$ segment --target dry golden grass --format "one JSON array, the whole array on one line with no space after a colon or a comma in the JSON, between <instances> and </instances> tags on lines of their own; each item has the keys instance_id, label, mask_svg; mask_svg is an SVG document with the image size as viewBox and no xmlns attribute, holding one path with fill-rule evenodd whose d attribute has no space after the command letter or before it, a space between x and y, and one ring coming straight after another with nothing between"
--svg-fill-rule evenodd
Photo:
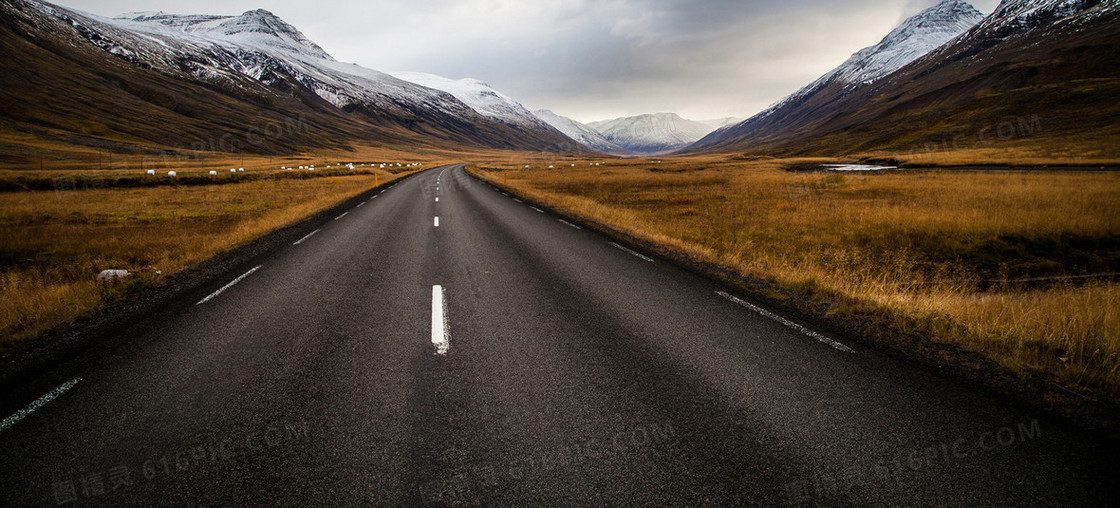
<instances>
[{"instance_id":1,"label":"dry golden grass","mask_svg":"<svg viewBox=\"0 0 1120 508\"><path fill-rule=\"evenodd\" d=\"M955 343L986 354L1018 373L1042 373L1069 386L1120 394L1120 285L1107 278L1061 279L1056 277L1120 270L1120 173L907 171L882 173L791 173L782 169L794 161L766 159L746 162L711 157L704 159L666 159L661 165L628 160L590 168L585 164L550 171L509 164L481 167L483 176L557 208L641 238L794 289L838 295L832 313L888 313L899 327L921 326L937 340ZM1028 284L1013 281L1037 277L1053 279Z\"/></svg>"},{"instance_id":2,"label":"dry golden grass","mask_svg":"<svg viewBox=\"0 0 1120 508\"><path fill-rule=\"evenodd\" d=\"M244 155L214 152L168 151L174 155L113 154L111 167L108 153L63 143L49 144L0 126L0 139L44 155L42 163L11 159L0 160L0 187L23 188L15 182L39 181L34 188L58 188L54 191L0 192L0 346L36 335L134 290L159 283L159 278L147 272L112 287L96 283L95 276L103 269L117 268L133 270L150 267L160 270L164 277L314 213L330 207L369 188L417 170L468 160L516 160L553 155L492 150L447 150L361 146L345 151L328 151L277 156ZM144 178L151 168L169 185L127 189L125 179ZM371 175L324 176L326 166L350 162ZM317 178L301 179L278 168L315 164ZM229 169L243 167L247 176L242 183L230 183ZM168 170L176 170L182 182L192 179L190 185L174 185L164 176ZM402 167L379 168L357 166L362 163L402 163ZM208 185L208 171L216 169L220 185ZM411 162L423 163L422 168L407 168Z\"/></svg>"},{"instance_id":3,"label":"dry golden grass","mask_svg":"<svg viewBox=\"0 0 1120 508\"><path fill-rule=\"evenodd\" d=\"M156 268L166 276L343 201L374 186L375 175L299 179L261 180L237 184L95 190L0 193L0 345L36 334L52 326L75 317L127 292L159 282L150 272L130 279L126 283L108 287L94 281L100 270ZM382 183L402 176L381 172L376 179Z\"/></svg>"}]
</instances>

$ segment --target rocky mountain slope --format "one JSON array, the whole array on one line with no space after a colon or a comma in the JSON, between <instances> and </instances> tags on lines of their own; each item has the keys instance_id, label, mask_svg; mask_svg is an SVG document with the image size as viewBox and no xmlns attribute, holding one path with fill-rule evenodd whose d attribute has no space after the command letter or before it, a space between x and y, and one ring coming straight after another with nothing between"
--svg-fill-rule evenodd
<instances>
[{"instance_id":1,"label":"rocky mountain slope","mask_svg":"<svg viewBox=\"0 0 1120 508\"><path fill-rule=\"evenodd\" d=\"M1120 157L1120 128L1114 120L1120 113L1120 29L1120 0L1004 0L993 13L971 28L910 63L867 84L851 87L835 84L807 96L796 96L747 121L704 138L688 150L736 151L773 154L828 155L857 153L910 154L977 148L1013 148L1024 154L1052 157Z\"/></svg>"}]
</instances>

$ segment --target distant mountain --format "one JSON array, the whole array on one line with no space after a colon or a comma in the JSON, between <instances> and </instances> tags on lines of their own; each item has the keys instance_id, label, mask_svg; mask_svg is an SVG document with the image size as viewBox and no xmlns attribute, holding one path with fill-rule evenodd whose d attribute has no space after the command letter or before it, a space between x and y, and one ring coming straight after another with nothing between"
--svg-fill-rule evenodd
<instances>
[{"instance_id":1,"label":"distant mountain","mask_svg":"<svg viewBox=\"0 0 1120 508\"><path fill-rule=\"evenodd\" d=\"M553 131L553 127L526 109L517 101L495 90L487 84L477 79L451 79L432 74L416 72L392 72L394 77L426 87L449 93L479 113L490 118L520 128Z\"/></svg>"},{"instance_id":2,"label":"distant mountain","mask_svg":"<svg viewBox=\"0 0 1120 508\"><path fill-rule=\"evenodd\" d=\"M628 154L629 151L608 140L598 131L586 125L572 119L556 114L549 110L538 110L533 112L536 116L584 147L590 150L613 154Z\"/></svg>"},{"instance_id":3,"label":"distant mountain","mask_svg":"<svg viewBox=\"0 0 1120 508\"><path fill-rule=\"evenodd\" d=\"M0 64L0 116L10 128L57 141L90 146L114 145L123 150L151 150L160 147L182 148L219 145L223 151L273 152L342 145L353 142L437 147L446 145L533 150L560 148L568 139L552 129L515 128L480 114L448 93L402 80L384 73L337 61L293 26L261 8L235 16L132 13L112 20L33 0L0 0L0 41L7 53ZM304 130L280 137L260 135L260 128L299 117Z\"/></svg>"},{"instance_id":4,"label":"distant mountain","mask_svg":"<svg viewBox=\"0 0 1120 508\"><path fill-rule=\"evenodd\" d=\"M597 130L609 141L631 152L647 154L658 154L670 152L686 147L711 132L713 128L702 123L684 119L674 113L657 113L593 122L586 125Z\"/></svg>"},{"instance_id":5,"label":"distant mountain","mask_svg":"<svg viewBox=\"0 0 1120 508\"><path fill-rule=\"evenodd\" d=\"M834 101L858 88L867 86L936 49L976 24L983 18L982 14L968 3L958 0L946 0L933 7L929 8L906 20L875 45L861 50L839 66L790 96L732 129L719 129L698 142L689 150L697 150L722 145L737 139L748 137L755 133L766 139L784 135L787 131L827 116Z\"/></svg>"},{"instance_id":6,"label":"distant mountain","mask_svg":"<svg viewBox=\"0 0 1120 508\"><path fill-rule=\"evenodd\" d=\"M833 84L808 94L801 92L740 125L710 135L689 149L797 155L829 155L863 153L883 155L979 148L1017 148L1022 153L1061 157L1120 157L1120 103L1120 13L1120 0L1005 0L989 16L958 36L893 72L858 85ZM945 2L933 9L953 8L954 2Z\"/></svg>"}]
</instances>

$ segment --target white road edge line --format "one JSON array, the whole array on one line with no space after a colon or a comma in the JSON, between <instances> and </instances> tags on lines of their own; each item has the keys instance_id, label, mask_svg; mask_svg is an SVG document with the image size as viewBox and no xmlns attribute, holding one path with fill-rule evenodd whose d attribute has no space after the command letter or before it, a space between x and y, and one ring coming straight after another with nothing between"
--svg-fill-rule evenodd
<instances>
[{"instance_id":1,"label":"white road edge line","mask_svg":"<svg viewBox=\"0 0 1120 508\"><path fill-rule=\"evenodd\" d=\"M10 428L21 420L61 395L72 388L82 380L82 378L74 378L55 388L46 394L33 401L27 406L1 421L0 422L0 433Z\"/></svg>"},{"instance_id":2,"label":"white road edge line","mask_svg":"<svg viewBox=\"0 0 1120 508\"><path fill-rule=\"evenodd\" d=\"M432 343L436 348L436 354L441 356L447 354L449 350L449 330L446 310L447 306L443 286L434 284L432 294L432 315L431 338Z\"/></svg>"},{"instance_id":3,"label":"white road edge line","mask_svg":"<svg viewBox=\"0 0 1120 508\"><path fill-rule=\"evenodd\" d=\"M340 219L341 219L347 215L348 215L349 212L344 212L344 213L335 218L336 221Z\"/></svg>"},{"instance_id":4,"label":"white road edge line","mask_svg":"<svg viewBox=\"0 0 1120 508\"><path fill-rule=\"evenodd\" d=\"M514 201L518 203L523 203L523 201L519 199L515 198L514 197Z\"/></svg>"},{"instance_id":5,"label":"white road edge line","mask_svg":"<svg viewBox=\"0 0 1120 508\"><path fill-rule=\"evenodd\" d=\"M304 237L293 243L293 245L299 245L310 238L316 234L320 231L320 229L316 229Z\"/></svg>"},{"instance_id":6,"label":"white road edge line","mask_svg":"<svg viewBox=\"0 0 1120 508\"><path fill-rule=\"evenodd\" d=\"M716 291L718 295L732 302L747 308L791 328L832 347L840 351L848 353L856 353L851 348L835 340L813 331L801 325L759 307L723 291Z\"/></svg>"},{"instance_id":7,"label":"white road edge line","mask_svg":"<svg viewBox=\"0 0 1120 508\"><path fill-rule=\"evenodd\" d=\"M360 207L364 205L366 203L364 202L357 204L355 208L355 209Z\"/></svg>"},{"instance_id":8,"label":"white road edge line","mask_svg":"<svg viewBox=\"0 0 1120 508\"><path fill-rule=\"evenodd\" d=\"M579 226L562 219L558 219L558 221L568 226L578 230L579 229L583 229Z\"/></svg>"},{"instance_id":9,"label":"white road edge line","mask_svg":"<svg viewBox=\"0 0 1120 508\"><path fill-rule=\"evenodd\" d=\"M247 272L243 274L205 298L195 304L198 305L205 303L216 297L231 287L235 285L259 269L264 265L258 265Z\"/></svg>"},{"instance_id":10,"label":"white road edge line","mask_svg":"<svg viewBox=\"0 0 1120 508\"><path fill-rule=\"evenodd\" d=\"M654 262L654 259L650 258L635 251L626 247L621 245L614 242L607 242L612 246L628 253L645 261L650 262Z\"/></svg>"},{"instance_id":11,"label":"white road edge line","mask_svg":"<svg viewBox=\"0 0 1120 508\"><path fill-rule=\"evenodd\" d=\"M531 208L536 211L543 214L545 213L544 211L538 208L530 206L530 208Z\"/></svg>"},{"instance_id":12,"label":"white road edge line","mask_svg":"<svg viewBox=\"0 0 1120 508\"><path fill-rule=\"evenodd\" d=\"M434 218L434 227L439 227L439 217L437 216L435 217Z\"/></svg>"}]
</instances>

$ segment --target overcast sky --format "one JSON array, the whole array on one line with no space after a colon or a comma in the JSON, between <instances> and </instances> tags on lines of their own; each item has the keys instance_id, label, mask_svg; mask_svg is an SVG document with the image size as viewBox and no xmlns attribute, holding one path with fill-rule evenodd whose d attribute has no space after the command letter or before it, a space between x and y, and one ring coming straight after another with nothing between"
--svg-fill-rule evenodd
<instances>
[{"instance_id":1,"label":"overcast sky","mask_svg":"<svg viewBox=\"0 0 1120 508\"><path fill-rule=\"evenodd\" d=\"M855 51L878 42L902 20L939 0L590 0L318 0L61 0L56 3L108 17L131 11L161 10L179 14L235 14L264 7L292 24L337 59L384 71L422 71L453 78L477 77L531 109L548 109L584 122L646 113L673 112L698 120L734 116L744 118L758 112L843 62ZM995 8L999 0L974 0L973 5L986 14Z\"/></svg>"}]
</instances>

